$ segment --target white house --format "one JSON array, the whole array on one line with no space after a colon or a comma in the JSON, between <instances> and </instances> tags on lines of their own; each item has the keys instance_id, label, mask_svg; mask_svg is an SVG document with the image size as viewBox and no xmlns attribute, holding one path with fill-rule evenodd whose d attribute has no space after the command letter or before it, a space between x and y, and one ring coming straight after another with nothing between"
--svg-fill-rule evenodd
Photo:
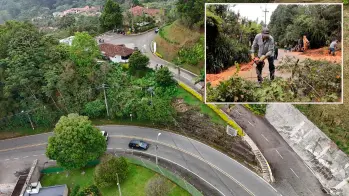
<instances>
[{"instance_id":1,"label":"white house","mask_svg":"<svg viewBox=\"0 0 349 196\"><path fill-rule=\"evenodd\" d=\"M101 44L100 43L99 47L103 54L109 58L112 62L119 63L124 63L128 62L129 57L131 56L134 51L133 49L128 48L124 45L116 45L105 43Z\"/></svg>"},{"instance_id":2,"label":"white house","mask_svg":"<svg viewBox=\"0 0 349 196\"><path fill-rule=\"evenodd\" d=\"M74 36L71 36L69 37L61 40L58 42L66 44L70 46L72 45L72 42L74 38Z\"/></svg>"}]
</instances>

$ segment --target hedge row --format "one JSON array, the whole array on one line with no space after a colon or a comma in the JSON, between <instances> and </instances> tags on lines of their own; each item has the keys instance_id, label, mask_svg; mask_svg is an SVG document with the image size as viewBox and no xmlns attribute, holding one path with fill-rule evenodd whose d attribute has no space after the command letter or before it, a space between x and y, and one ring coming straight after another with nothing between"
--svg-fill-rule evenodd
<instances>
[{"instance_id":1,"label":"hedge row","mask_svg":"<svg viewBox=\"0 0 349 196\"><path fill-rule=\"evenodd\" d=\"M209 107L220 116L220 118L224 120L225 122L238 131L238 135L241 136L245 135L244 134L243 130L241 128L236 122L231 119L215 105L213 104L205 104ZM198 93L194 90L185 84L181 82L179 82L179 85L184 89L190 93L201 101L203 101L203 97Z\"/></svg>"}]
</instances>

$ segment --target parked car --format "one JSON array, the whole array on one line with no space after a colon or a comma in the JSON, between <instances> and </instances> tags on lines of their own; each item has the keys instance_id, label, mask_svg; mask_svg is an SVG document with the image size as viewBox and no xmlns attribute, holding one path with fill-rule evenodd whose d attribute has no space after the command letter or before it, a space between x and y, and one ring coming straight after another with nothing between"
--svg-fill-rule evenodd
<instances>
[{"instance_id":1,"label":"parked car","mask_svg":"<svg viewBox=\"0 0 349 196\"><path fill-rule=\"evenodd\" d=\"M106 141L108 141L109 137L109 134L105 131L101 131L102 135L104 136Z\"/></svg>"},{"instance_id":2,"label":"parked car","mask_svg":"<svg viewBox=\"0 0 349 196\"><path fill-rule=\"evenodd\" d=\"M155 33L158 33L159 32L159 28L156 28L155 31Z\"/></svg>"},{"instance_id":3,"label":"parked car","mask_svg":"<svg viewBox=\"0 0 349 196\"><path fill-rule=\"evenodd\" d=\"M129 144L129 148L135 149L146 150L149 148L150 144L147 143L141 140L131 140Z\"/></svg>"}]
</instances>

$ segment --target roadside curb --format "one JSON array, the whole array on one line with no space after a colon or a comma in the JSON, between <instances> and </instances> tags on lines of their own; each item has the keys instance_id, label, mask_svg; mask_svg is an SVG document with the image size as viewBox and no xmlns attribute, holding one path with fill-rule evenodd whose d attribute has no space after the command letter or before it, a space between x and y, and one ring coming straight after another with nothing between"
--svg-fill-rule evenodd
<instances>
[{"instance_id":1,"label":"roadside curb","mask_svg":"<svg viewBox=\"0 0 349 196\"><path fill-rule=\"evenodd\" d=\"M271 183L275 182L275 178L274 178L270 167L268 162L261 151L259 149L257 146L249 136L248 136L246 132L245 135L242 137L245 142L251 147L252 151L256 158L259 165L262 170L263 178L264 179L268 182Z\"/></svg>"}]
</instances>

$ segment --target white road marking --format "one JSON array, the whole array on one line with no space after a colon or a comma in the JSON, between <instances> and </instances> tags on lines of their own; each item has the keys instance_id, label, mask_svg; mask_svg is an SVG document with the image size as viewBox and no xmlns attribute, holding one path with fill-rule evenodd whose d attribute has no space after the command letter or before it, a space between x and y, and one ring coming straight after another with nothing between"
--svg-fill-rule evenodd
<instances>
[{"instance_id":1,"label":"white road marking","mask_svg":"<svg viewBox=\"0 0 349 196\"><path fill-rule=\"evenodd\" d=\"M26 156L22 158L27 158L29 156Z\"/></svg>"},{"instance_id":2,"label":"white road marking","mask_svg":"<svg viewBox=\"0 0 349 196\"><path fill-rule=\"evenodd\" d=\"M299 177L294 171L291 167L290 169L294 174L298 179Z\"/></svg>"},{"instance_id":3,"label":"white road marking","mask_svg":"<svg viewBox=\"0 0 349 196\"><path fill-rule=\"evenodd\" d=\"M264 139L268 142L270 141L262 134L261 134Z\"/></svg>"},{"instance_id":4,"label":"white road marking","mask_svg":"<svg viewBox=\"0 0 349 196\"><path fill-rule=\"evenodd\" d=\"M14 158L12 159L18 160L20 158Z\"/></svg>"},{"instance_id":5,"label":"white road marking","mask_svg":"<svg viewBox=\"0 0 349 196\"><path fill-rule=\"evenodd\" d=\"M108 150L112 150L114 148L107 148Z\"/></svg>"},{"instance_id":6,"label":"white road marking","mask_svg":"<svg viewBox=\"0 0 349 196\"><path fill-rule=\"evenodd\" d=\"M44 155L46 154L42 154L40 155Z\"/></svg>"},{"instance_id":7,"label":"white road marking","mask_svg":"<svg viewBox=\"0 0 349 196\"><path fill-rule=\"evenodd\" d=\"M238 110L235 110L240 116L241 114Z\"/></svg>"},{"instance_id":8,"label":"white road marking","mask_svg":"<svg viewBox=\"0 0 349 196\"><path fill-rule=\"evenodd\" d=\"M254 126L249 120L248 122L249 124L254 127Z\"/></svg>"},{"instance_id":9,"label":"white road marking","mask_svg":"<svg viewBox=\"0 0 349 196\"><path fill-rule=\"evenodd\" d=\"M31 155L35 157L39 155Z\"/></svg>"},{"instance_id":10,"label":"white road marking","mask_svg":"<svg viewBox=\"0 0 349 196\"><path fill-rule=\"evenodd\" d=\"M312 191L308 188L307 189L311 194L312 195L313 195Z\"/></svg>"},{"instance_id":11,"label":"white road marking","mask_svg":"<svg viewBox=\"0 0 349 196\"><path fill-rule=\"evenodd\" d=\"M279 156L283 159L283 158L277 149L275 149Z\"/></svg>"},{"instance_id":12,"label":"white road marking","mask_svg":"<svg viewBox=\"0 0 349 196\"><path fill-rule=\"evenodd\" d=\"M11 159L6 159L3 161L9 161Z\"/></svg>"}]
</instances>

